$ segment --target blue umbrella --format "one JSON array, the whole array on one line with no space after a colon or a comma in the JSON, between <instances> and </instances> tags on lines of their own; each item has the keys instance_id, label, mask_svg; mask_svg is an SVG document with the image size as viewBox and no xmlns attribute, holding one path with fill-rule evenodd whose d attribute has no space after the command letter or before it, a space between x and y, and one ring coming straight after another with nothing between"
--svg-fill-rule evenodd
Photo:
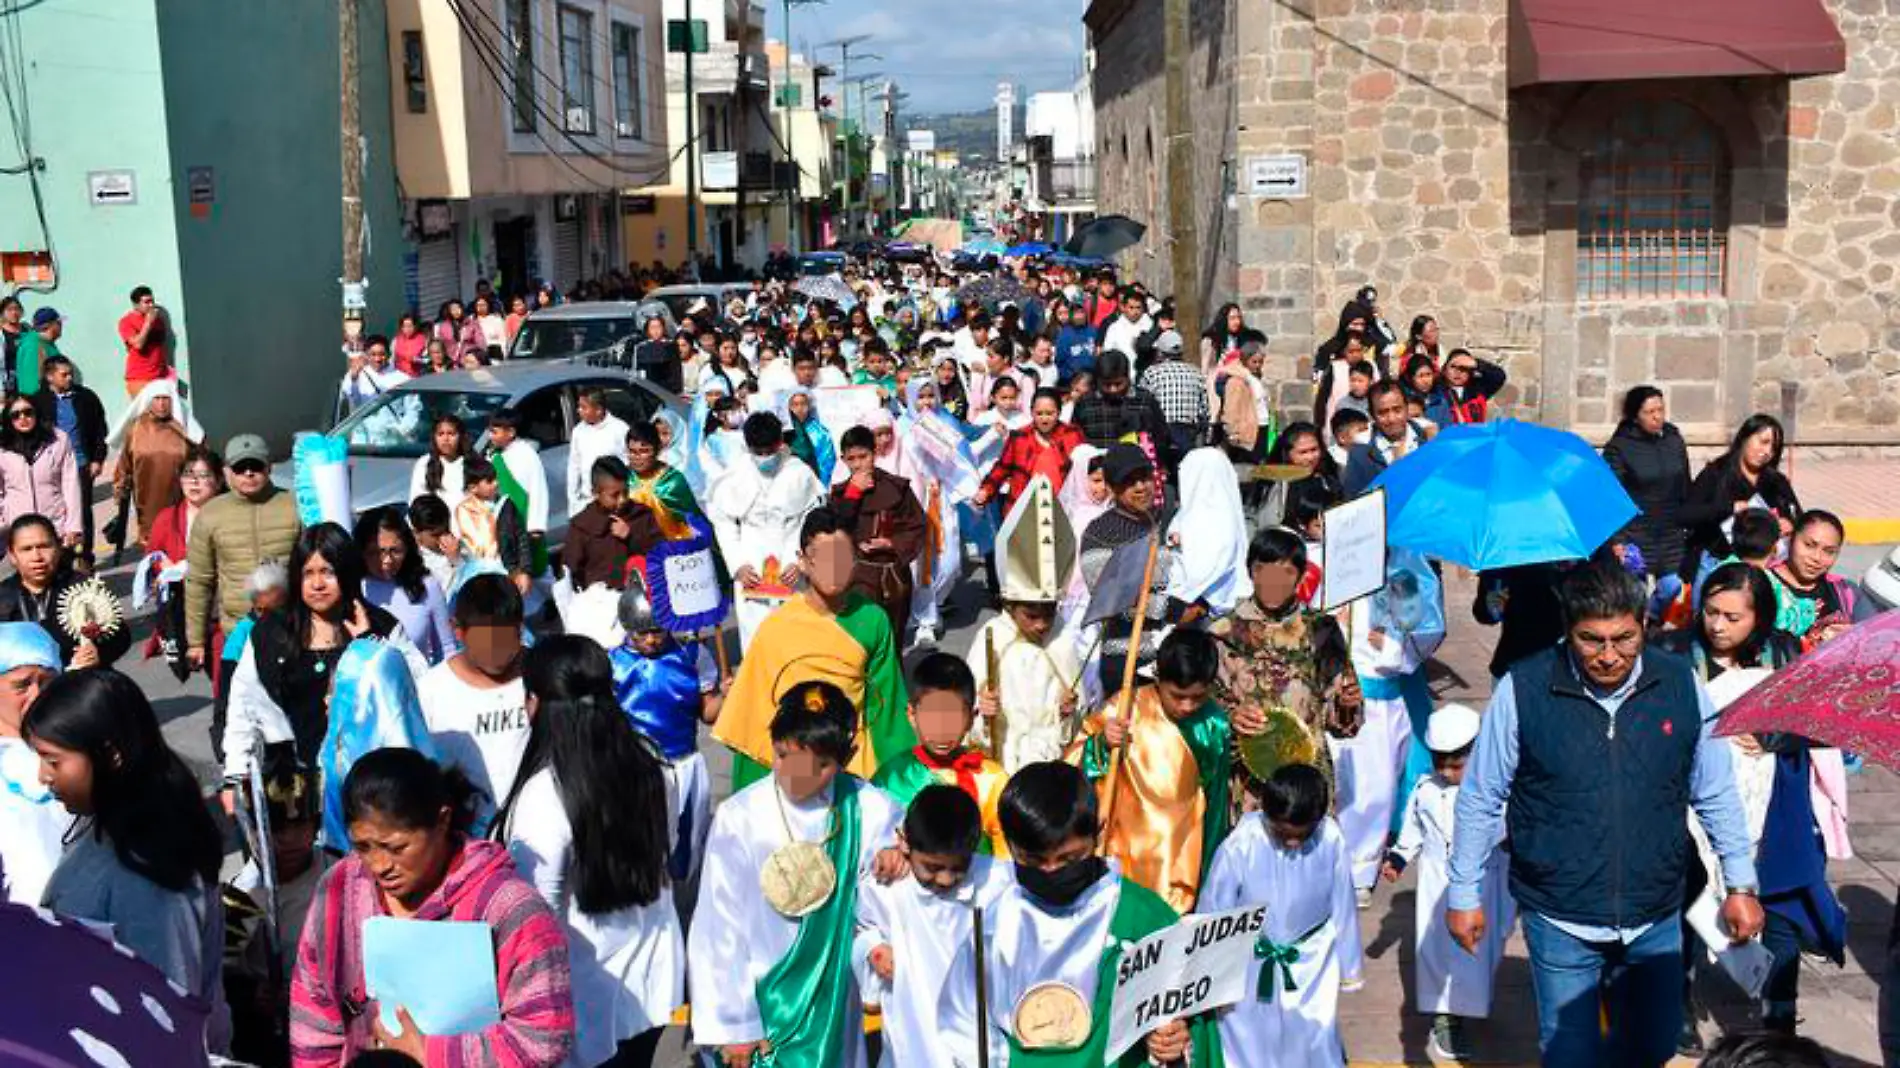
<instances>
[{"instance_id":1,"label":"blue umbrella","mask_svg":"<svg viewBox=\"0 0 1900 1068\"><path fill-rule=\"evenodd\" d=\"M1586 441L1570 433L1512 419L1497 422L1449 427L1414 454L1394 463L1371 484L1386 491L1387 543L1481 570L1588 557L1639 512L1609 467Z\"/></svg>"},{"instance_id":2,"label":"blue umbrella","mask_svg":"<svg viewBox=\"0 0 1900 1068\"><path fill-rule=\"evenodd\" d=\"M1015 257L1029 257L1046 255L1055 251L1054 246L1044 242L1028 242L1007 248L1006 256Z\"/></svg>"},{"instance_id":3,"label":"blue umbrella","mask_svg":"<svg viewBox=\"0 0 1900 1068\"><path fill-rule=\"evenodd\" d=\"M974 238L962 245L962 251L973 256L992 255L1004 255L1007 247L1000 239L989 236Z\"/></svg>"}]
</instances>

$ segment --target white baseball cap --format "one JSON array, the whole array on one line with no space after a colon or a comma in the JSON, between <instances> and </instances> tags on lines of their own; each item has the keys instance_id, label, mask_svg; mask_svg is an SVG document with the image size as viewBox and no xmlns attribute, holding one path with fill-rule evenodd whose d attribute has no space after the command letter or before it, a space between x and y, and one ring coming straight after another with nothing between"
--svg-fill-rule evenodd
<instances>
[{"instance_id":1,"label":"white baseball cap","mask_svg":"<svg viewBox=\"0 0 1900 1068\"><path fill-rule=\"evenodd\" d=\"M1472 744L1479 733L1480 714L1466 705L1451 703L1438 708L1429 718L1425 740L1427 748L1434 753L1454 753Z\"/></svg>"}]
</instances>

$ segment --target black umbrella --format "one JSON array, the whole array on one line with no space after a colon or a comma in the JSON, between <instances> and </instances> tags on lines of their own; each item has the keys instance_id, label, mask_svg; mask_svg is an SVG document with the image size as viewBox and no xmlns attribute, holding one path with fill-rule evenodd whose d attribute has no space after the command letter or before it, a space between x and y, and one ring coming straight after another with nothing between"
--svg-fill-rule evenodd
<instances>
[{"instance_id":1,"label":"black umbrella","mask_svg":"<svg viewBox=\"0 0 1900 1068\"><path fill-rule=\"evenodd\" d=\"M956 292L956 300L961 305L981 306L992 309L1006 302L1022 306L1036 295L1013 278L1006 275L992 275L981 278L964 286Z\"/></svg>"},{"instance_id":2,"label":"black umbrella","mask_svg":"<svg viewBox=\"0 0 1900 1068\"><path fill-rule=\"evenodd\" d=\"M1100 217L1080 227L1063 247L1070 255L1107 259L1140 242L1147 231L1145 225L1119 214Z\"/></svg>"}]
</instances>

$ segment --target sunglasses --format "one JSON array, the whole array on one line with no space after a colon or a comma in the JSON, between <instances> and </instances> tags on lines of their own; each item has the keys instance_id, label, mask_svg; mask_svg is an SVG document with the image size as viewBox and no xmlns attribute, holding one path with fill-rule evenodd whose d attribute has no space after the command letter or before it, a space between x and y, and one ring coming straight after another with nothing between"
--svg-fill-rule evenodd
<instances>
[{"instance_id":1,"label":"sunglasses","mask_svg":"<svg viewBox=\"0 0 1900 1068\"><path fill-rule=\"evenodd\" d=\"M254 475L264 473L267 469L267 465L259 461L246 460L232 464L231 469L234 473L242 475Z\"/></svg>"},{"instance_id":2,"label":"sunglasses","mask_svg":"<svg viewBox=\"0 0 1900 1068\"><path fill-rule=\"evenodd\" d=\"M36 418L37 414L36 410L29 407L12 409L7 412L9 419L17 420L23 418Z\"/></svg>"}]
</instances>

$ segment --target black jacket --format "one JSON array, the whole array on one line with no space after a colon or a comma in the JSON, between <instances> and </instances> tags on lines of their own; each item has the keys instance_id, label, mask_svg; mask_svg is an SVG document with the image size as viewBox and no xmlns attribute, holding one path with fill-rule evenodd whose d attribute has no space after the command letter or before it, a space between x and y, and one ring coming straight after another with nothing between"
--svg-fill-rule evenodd
<instances>
[{"instance_id":1,"label":"black jacket","mask_svg":"<svg viewBox=\"0 0 1900 1068\"><path fill-rule=\"evenodd\" d=\"M73 444L76 452L83 451L86 463L103 463L107 453L107 427L104 409L97 395L88 388L75 383L70 391L77 423ZM42 425L50 428L57 426L56 413L56 398L49 386L41 389L32 398Z\"/></svg>"},{"instance_id":2,"label":"black jacket","mask_svg":"<svg viewBox=\"0 0 1900 1068\"><path fill-rule=\"evenodd\" d=\"M17 574L0 581L0 622L37 622L58 642L63 663L71 664L80 640L67 633L58 620L60 598L67 590L86 580L69 570L63 568L55 574L45 595L37 598L27 592ZM130 625L125 608L121 602L119 626L95 642L99 657L99 666L109 666L124 654L130 646Z\"/></svg>"},{"instance_id":3,"label":"black jacket","mask_svg":"<svg viewBox=\"0 0 1900 1068\"><path fill-rule=\"evenodd\" d=\"M1768 508L1791 522L1797 521L1801 508L1790 482L1778 469L1768 468L1761 472L1755 485L1751 487L1725 456L1707 464L1690 486L1687 497L1678 512L1678 520L1689 531L1686 550L1679 573L1686 581L1694 576L1701 552L1706 552L1718 559L1731 555L1731 548L1723 526L1734 514L1735 504L1760 496Z\"/></svg>"},{"instance_id":4,"label":"black jacket","mask_svg":"<svg viewBox=\"0 0 1900 1068\"><path fill-rule=\"evenodd\" d=\"M654 384L679 395L683 389L683 370L675 343L669 338L660 340L644 339L632 348L632 368Z\"/></svg>"},{"instance_id":5,"label":"black jacket","mask_svg":"<svg viewBox=\"0 0 1900 1068\"><path fill-rule=\"evenodd\" d=\"M1619 425L1601 454L1641 512L1626 528L1626 537L1640 549L1649 573L1654 576L1673 574L1681 567L1688 535L1680 514L1690 490L1689 460L1685 443L1674 424L1665 424L1660 434L1651 435L1630 421Z\"/></svg>"}]
</instances>

